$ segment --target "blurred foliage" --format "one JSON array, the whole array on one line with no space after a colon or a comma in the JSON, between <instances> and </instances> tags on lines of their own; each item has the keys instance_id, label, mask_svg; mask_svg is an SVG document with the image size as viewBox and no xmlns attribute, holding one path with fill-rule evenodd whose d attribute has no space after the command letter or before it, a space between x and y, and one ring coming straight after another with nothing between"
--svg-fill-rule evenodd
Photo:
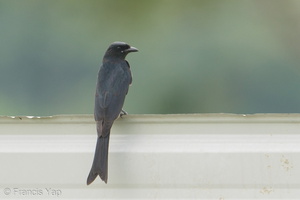
<instances>
[{"instance_id":1,"label":"blurred foliage","mask_svg":"<svg viewBox=\"0 0 300 200\"><path fill-rule=\"evenodd\" d=\"M0 0L0 115L40 115L93 113L94 95L97 73L104 53L111 42L124 41L138 48L140 52L128 55L127 59L131 65L133 76L133 82L126 99L124 109L131 113L201 113L206 112L255 113L272 112L276 113L287 112L300 112L300 94L299 90L300 74L300 38L300 1L294 0L158 0L147 1L132 0Z\"/></svg>"}]
</instances>

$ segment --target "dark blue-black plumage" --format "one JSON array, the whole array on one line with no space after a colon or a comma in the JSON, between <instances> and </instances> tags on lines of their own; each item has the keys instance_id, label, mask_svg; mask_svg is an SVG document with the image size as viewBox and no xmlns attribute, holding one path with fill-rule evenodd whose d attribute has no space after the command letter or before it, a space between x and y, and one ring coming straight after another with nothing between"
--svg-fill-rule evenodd
<instances>
[{"instance_id":1,"label":"dark blue-black plumage","mask_svg":"<svg viewBox=\"0 0 300 200\"><path fill-rule=\"evenodd\" d=\"M138 51L137 49L123 42L115 42L110 45L105 54L98 75L95 98L95 102L94 115L97 126L97 133L98 135L96 148L92 167L87 179L87 185L91 184L96 178L99 175L102 180L107 184L108 164L108 153L110 130L115 119L117 119L121 112L124 103L125 97L128 92L129 86L132 82L132 77L129 63L124 59L128 53Z\"/></svg>"}]
</instances>

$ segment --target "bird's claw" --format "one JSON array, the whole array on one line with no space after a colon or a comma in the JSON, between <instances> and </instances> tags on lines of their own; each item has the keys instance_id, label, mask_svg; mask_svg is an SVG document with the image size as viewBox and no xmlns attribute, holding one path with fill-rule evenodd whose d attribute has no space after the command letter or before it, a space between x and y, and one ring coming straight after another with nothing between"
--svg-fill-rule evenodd
<instances>
[{"instance_id":1,"label":"bird's claw","mask_svg":"<svg viewBox=\"0 0 300 200\"><path fill-rule=\"evenodd\" d=\"M124 110L122 109L120 113L120 115L121 119L123 115L127 115L128 113Z\"/></svg>"}]
</instances>

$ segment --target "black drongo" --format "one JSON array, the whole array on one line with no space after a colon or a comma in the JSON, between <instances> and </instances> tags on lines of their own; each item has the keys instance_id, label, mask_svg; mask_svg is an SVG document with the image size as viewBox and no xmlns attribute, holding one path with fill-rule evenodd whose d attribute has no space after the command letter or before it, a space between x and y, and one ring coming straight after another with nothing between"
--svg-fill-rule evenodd
<instances>
[{"instance_id":1,"label":"black drongo","mask_svg":"<svg viewBox=\"0 0 300 200\"><path fill-rule=\"evenodd\" d=\"M97 126L97 133L98 135L96 147L93 164L87 179L87 185L91 184L96 178L99 175L102 180L107 184L108 172L108 153L110 130L113 124L114 120L116 120L122 111L123 104L130 85L132 82L132 77L129 63L125 59L126 55L131 52L136 52L139 50L123 42L115 42L110 45L105 54L98 75L95 98L94 116Z\"/></svg>"}]
</instances>

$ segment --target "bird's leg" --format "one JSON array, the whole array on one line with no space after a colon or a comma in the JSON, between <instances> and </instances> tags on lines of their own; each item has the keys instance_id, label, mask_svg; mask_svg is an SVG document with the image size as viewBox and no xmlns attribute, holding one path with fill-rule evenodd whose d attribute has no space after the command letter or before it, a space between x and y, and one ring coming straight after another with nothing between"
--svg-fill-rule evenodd
<instances>
[{"instance_id":1,"label":"bird's leg","mask_svg":"<svg viewBox=\"0 0 300 200\"><path fill-rule=\"evenodd\" d=\"M121 119L123 115L127 115L128 113L124 110L122 109L120 113L120 115Z\"/></svg>"}]
</instances>

